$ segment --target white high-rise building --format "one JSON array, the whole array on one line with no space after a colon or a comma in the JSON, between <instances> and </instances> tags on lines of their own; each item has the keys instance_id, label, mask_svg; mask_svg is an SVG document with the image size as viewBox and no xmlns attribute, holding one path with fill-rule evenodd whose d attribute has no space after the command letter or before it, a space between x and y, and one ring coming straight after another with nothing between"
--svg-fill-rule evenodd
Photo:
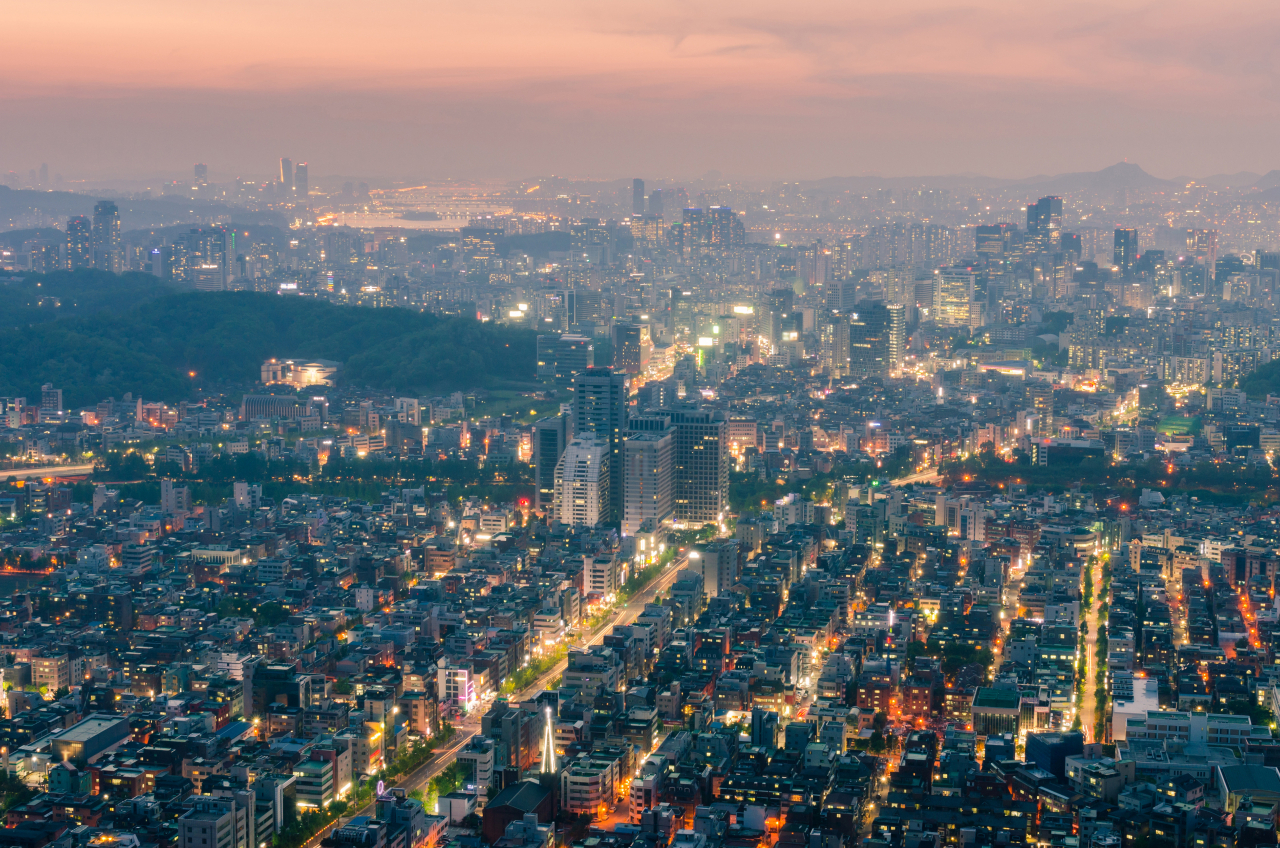
<instances>
[{"instance_id":1,"label":"white high-rise building","mask_svg":"<svg viewBox=\"0 0 1280 848\"><path fill-rule=\"evenodd\" d=\"M740 547L737 540L722 540L709 544L696 546L689 552L687 570L695 570L701 574L705 593L708 598L724 594L739 580L739 555Z\"/></svg>"},{"instance_id":2,"label":"white high-rise building","mask_svg":"<svg viewBox=\"0 0 1280 848\"><path fill-rule=\"evenodd\" d=\"M622 584L624 577L621 570L622 563L612 554L594 556L588 555L584 556L584 589L587 595L598 594L607 599L616 595Z\"/></svg>"},{"instance_id":3,"label":"white high-rise building","mask_svg":"<svg viewBox=\"0 0 1280 848\"><path fill-rule=\"evenodd\" d=\"M609 510L610 446L608 440L589 432L570 442L556 465L554 487L554 512L556 520L575 526L595 526L606 518Z\"/></svg>"},{"instance_id":4,"label":"white high-rise building","mask_svg":"<svg viewBox=\"0 0 1280 848\"><path fill-rule=\"evenodd\" d=\"M174 481L166 479L161 481L161 510L166 515L173 516L190 513L192 509L191 496L189 487L175 485Z\"/></svg>"},{"instance_id":5,"label":"white high-rise building","mask_svg":"<svg viewBox=\"0 0 1280 848\"><path fill-rule=\"evenodd\" d=\"M260 484L251 484L241 481L234 481L233 486L233 497L236 508L243 510L256 510L261 506L262 498L262 488Z\"/></svg>"},{"instance_id":6,"label":"white high-rise building","mask_svg":"<svg viewBox=\"0 0 1280 848\"><path fill-rule=\"evenodd\" d=\"M623 449L624 509L621 532L625 535L635 535L646 521L650 521L655 529L671 519L673 510L674 430L668 429L662 432L629 432L625 439Z\"/></svg>"}]
</instances>

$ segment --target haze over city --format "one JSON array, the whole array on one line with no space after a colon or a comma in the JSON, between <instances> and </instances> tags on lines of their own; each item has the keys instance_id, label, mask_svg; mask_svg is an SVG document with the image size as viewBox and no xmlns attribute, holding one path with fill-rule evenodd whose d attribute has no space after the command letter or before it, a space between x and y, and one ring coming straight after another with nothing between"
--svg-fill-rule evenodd
<instances>
[{"instance_id":1,"label":"haze over city","mask_svg":"<svg viewBox=\"0 0 1280 848\"><path fill-rule=\"evenodd\" d=\"M1271 3L1232 3L1209 12L1201 3L1073 3L1015 6L1002 2L806 3L783 9L774 3L572 2L433 5L384 1L358 9L332 2L223 3L215 12L196 5L130 1L109 7L89 2L59 2L55 27L44 4L18 4L5 18L10 39L0 58L5 118L0 137L6 169L25 162L57 161L70 178L158 177L203 160L220 176L264 176L264 150L305 148L318 173L398 178L567 176L605 178L644 172L685 180L715 169L733 178L802 179L867 173L898 176L973 172L1007 178L1096 169L1127 158L1166 178L1270 170L1278 113L1274 51L1280 13Z\"/></svg>"}]
</instances>

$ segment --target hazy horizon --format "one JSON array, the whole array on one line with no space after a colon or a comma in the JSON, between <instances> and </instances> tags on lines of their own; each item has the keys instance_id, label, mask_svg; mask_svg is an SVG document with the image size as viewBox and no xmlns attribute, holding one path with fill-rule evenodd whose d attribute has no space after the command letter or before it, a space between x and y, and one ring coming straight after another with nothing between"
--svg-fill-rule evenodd
<instances>
[{"instance_id":1,"label":"hazy horizon","mask_svg":"<svg viewBox=\"0 0 1280 848\"><path fill-rule=\"evenodd\" d=\"M110 6L68 0L50 26L50 9L38 4L10 9L8 46L0 61L3 77L0 171L24 171L46 162L69 180L146 179L188 173L192 162L207 162L213 175L267 176L279 155L308 162L316 179L342 174L388 179L514 179L546 174L608 179L643 174L687 180L713 170L740 181L859 175L913 176L967 174L1012 178L1096 170L1126 159L1163 178L1267 171L1280 163L1271 140L1279 127L1276 62L1269 49L1280 27L1280 8L1251 2L1206 19L1201 5L1118 3L1011 9L989 0L961 7L927 0L888 7L821 2L783 9L757 2L722 4L631 3L600 7L570 0L530 7L504 2L480 8L427 8L392 0L355 10L331 2L227 3L214 16L148 0Z\"/></svg>"}]
</instances>

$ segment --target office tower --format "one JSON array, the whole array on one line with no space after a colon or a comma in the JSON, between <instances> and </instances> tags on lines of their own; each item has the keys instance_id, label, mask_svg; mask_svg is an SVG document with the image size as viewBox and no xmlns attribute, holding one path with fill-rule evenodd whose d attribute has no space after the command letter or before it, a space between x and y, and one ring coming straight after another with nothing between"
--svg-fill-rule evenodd
<instances>
[{"instance_id":1,"label":"office tower","mask_svg":"<svg viewBox=\"0 0 1280 848\"><path fill-rule=\"evenodd\" d=\"M199 186L207 183L208 171L207 165L203 163L196 163L193 168L194 174L194 181L195 185Z\"/></svg>"},{"instance_id":2,"label":"office tower","mask_svg":"<svg viewBox=\"0 0 1280 848\"><path fill-rule=\"evenodd\" d=\"M679 288L671 288L669 292L667 319L667 327L674 337L692 331L693 308L692 299L692 291Z\"/></svg>"},{"instance_id":3,"label":"office tower","mask_svg":"<svg viewBox=\"0 0 1280 848\"><path fill-rule=\"evenodd\" d=\"M555 476L557 464L571 437L570 419L568 415L561 414L539 420L534 427L532 450L534 471L535 495L534 508L545 512L552 508L554 500Z\"/></svg>"},{"instance_id":4,"label":"office tower","mask_svg":"<svg viewBox=\"0 0 1280 848\"><path fill-rule=\"evenodd\" d=\"M1124 228L1117 228L1114 233L1113 264L1120 270L1121 274L1127 276L1133 269L1138 257L1138 234L1136 229Z\"/></svg>"},{"instance_id":5,"label":"office tower","mask_svg":"<svg viewBox=\"0 0 1280 848\"><path fill-rule=\"evenodd\" d=\"M638 216L643 215L645 210L645 185L642 179L637 178L633 179L632 192L632 216Z\"/></svg>"},{"instance_id":6,"label":"office tower","mask_svg":"<svg viewBox=\"0 0 1280 848\"><path fill-rule=\"evenodd\" d=\"M932 320L940 326L970 326L976 282L976 274L966 268L935 269L934 275Z\"/></svg>"},{"instance_id":7,"label":"office tower","mask_svg":"<svg viewBox=\"0 0 1280 848\"><path fill-rule=\"evenodd\" d=\"M825 306L827 310L847 314L852 312L857 300L858 290L860 281L848 278L843 279L835 279L825 284Z\"/></svg>"},{"instance_id":8,"label":"office tower","mask_svg":"<svg viewBox=\"0 0 1280 848\"><path fill-rule=\"evenodd\" d=\"M1027 205L1027 236L1037 249L1043 251L1051 251L1059 248L1062 218L1062 198L1050 196L1041 198L1037 203Z\"/></svg>"},{"instance_id":9,"label":"office tower","mask_svg":"<svg viewBox=\"0 0 1280 848\"><path fill-rule=\"evenodd\" d=\"M994 259L1001 258L1013 252L1013 244L1017 236L1017 227L1011 223L999 223L992 225L980 225L975 228L975 249L978 254L988 256Z\"/></svg>"},{"instance_id":10,"label":"office tower","mask_svg":"<svg viewBox=\"0 0 1280 848\"><path fill-rule=\"evenodd\" d=\"M64 410L63 403L63 390L59 388L55 388L52 384L47 383L42 385L40 409L42 415L48 414L53 415L61 414Z\"/></svg>"},{"instance_id":11,"label":"office tower","mask_svg":"<svg viewBox=\"0 0 1280 848\"><path fill-rule=\"evenodd\" d=\"M810 247L800 249L797 253L797 277L812 290L825 286L832 278L832 251L820 240Z\"/></svg>"},{"instance_id":12,"label":"office tower","mask_svg":"<svg viewBox=\"0 0 1280 848\"><path fill-rule=\"evenodd\" d=\"M703 579L704 592L708 598L724 594L738 581L740 548L738 540L722 540L707 544L696 545L689 551L687 568L699 572Z\"/></svg>"},{"instance_id":13,"label":"office tower","mask_svg":"<svg viewBox=\"0 0 1280 848\"><path fill-rule=\"evenodd\" d=\"M704 210L697 208L685 208L683 212L682 230L683 246L685 251L695 250L704 245L708 242L707 221Z\"/></svg>"},{"instance_id":14,"label":"office tower","mask_svg":"<svg viewBox=\"0 0 1280 848\"><path fill-rule=\"evenodd\" d=\"M42 163L40 167L39 175L39 182L42 187L49 185L49 172L47 163Z\"/></svg>"},{"instance_id":15,"label":"office tower","mask_svg":"<svg viewBox=\"0 0 1280 848\"><path fill-rule=\"evenodd\" d=\"M539 334L536 339L536 374L539 379L553 379L556 375L556 354L560 336L556 334Z\"/></svg>"},{"instance_id":16,"label":"office tower","mask_svg":"<svg viewBox=\"0 0 1280 848\"><path fill-rule=\"evenodd\" d=\"M68 220L67 229L67 268L73 270L80 268L88 268L93 266L92 238L92 228L89 219L83 216L78 216Z\"/></svg>"},{"instance_id":17,"label":"office tower","mask_svg":"<svg viewBox=\"0 0 1280 848\"><path fill-rule=\"evenodd\" d=\"M594 366L594 346L591 338L575 334L562 334L556 342L555 365L555 379L558 386L569 388L573 386L577 376Z\"/></svg>"},{"instance_id":18,"label":"office tower","mask_svg":"<svg viewBox=\"0 0 1280 848\"><path fill-rule=\"evenodd\" d=\"M647 214L656 218L661 219L664 213L663 204L664 197L662 189L655 189L650 194L648 198Z\"/></svg>"},{"instance_id":19,"label":"office tower","mask_svg":"<svg viewBox=\"0 0 1280 848\"><path fill-rule=\"evenodd\" d=\"M557 304L554 309L555 322L562 331L570 331L578 322L577 302L576 291L572 289L557 290L555 294Z\"/></svg>"},{"instance_id":20,"label":"office tower","mask_svg":"<svg viewBox=\"0 0 1280 848\"><path fill-rule=\"evenodd\" d=\"M897 372L902 369L907 341L906 334L906 310L903 304L890 304L886 307L889 323L889 368L891 372Z\"/></svg>"},{"instance_id":21,"label":"office tower","mask_svg":"<svg viewBox=\"0 0 1280 848\"><path fill-rule=\"evenodd\" d=\"M574 416L573 425L575 436L583 436L592 431L605 440L609 450L610 488L608 492L608 523L621 520L623 508L623 488L624 484L621 452L624 433L627 427L629 397L628 380L625 374L606 368L591 367L578 374L574 383Z\"/></svg>"},{"instance_id":22,"label":"office tower","mask_svg":"<svg viewBox=\"0 0 1280 848\"><path fill-rule=\"evenodd\" d=\"M1061 249L1068 263L1073 265L1078 262L1083 254L1084 243L1082 237L1077 233L1063 232L1061 238Z\"/></svg>"},{"instance_id":23,"label":"office tower","mask_svg":"<svg viewBox=\"0 0 1280 848\"><path fill-rule=\"evenodd\" d=\"M890 369L889 330L890 317L887 309L883 304L864 301L856 307L856 311L850 316L849 335L849 376L856 378L886 377Z\"/></svg>"},{"instance_id":24,"label":"office tower","mask_svg":"<svg viewBox=\"0 0 1280 848\"><path fill-rule=\"evenodd\" d=\"M297 164L295 171L294 187L295 195L300 198L305 199L308 195L309 190L308 171L307 162Z\"/></svg>"},{"instance_id":25,"label":"office tower","mask_svg":"<svg viewBox=\"0 0 1280 848\"><path fill-rule=\"evenodd\" d=\"M652 380L641 386L636 395L637 407L642 410L652 410L664 408L673 404L679 399L677 382L673 376L664 380Z\"/></svg>"},{"instance_id":26,"label":"office tower","mask_svg":"<svg viewBox=\"0 0 1280 848\"><path fill-rule=\"evenodd\" d=\"M585 433L568 443L555 468L554 483L554 518L563 523L576 526L593 526L607 522L610 509L610 446L605 438L595 433Z\"/></svg>"},{"instance_id":27,"label":"office tower","mask_svg":"<svg viewBox=\"0 0 1280 848\"><path fill-rule=\"evenodd\" d=\"M739 216L732 212L731 208L726 206L713 206L708 209L709 239L712 247L722 250L745 245L745 226Z\"/></svg>"},{"instance_id":28,"label":"office tower","mask_svg":"<svg viewBox=\"0 0 1280 848\"><path fill-rule=\"evenodd\" d=\"M590 289L580 289L575 291L575 314L578 322L606 322L612 315L612 303L607 301L601 291Z\"/></svg>"},{"instance_id":29,"label":"office tower","mask_svg":"<svg viewBox=\"0 0 1280 848\"><path fill-rule=\"evenodd\" d=\"M706 523L719 521L727 504L729 473L729 453L727 439L727 424L722 413L698 410L673 412L670 418L676 430L674 509L676 520L697 526Z\"/></svg>"},{"instance_id":30,"label":"office tower","mask_svg":"<svg viewBox=\"0 0 1280 848\"><path fill-rule=\"evenodd\" d=\"M622 523L622 535L635 535L646 523L655 530L671 519L673 511L673 483L675 442L674 431L667 419L660 419L665 426L661 430L645 431L628 430L624 440L621 473L625 490Z\"/></svg>"},{"instance_id":31,"label":"office tower","mask_svg":"<svg viewBox=\"0 0 1280 848\"><path fill-rule=\"evenodd\" d=\"M569 258L572 263L598 265L608 264L611 260L611 251L612 237L607 227L598 219L584 219L578 223L570 225L570 254Z\"/></svg>"},{"instance_id":32,"label":"office tower","mask_svg":"<svg viewBox=\"0 0 1280 848\"><path fill-rule=\"evenodd\" d=\"M648 214L638 216L631 216L630 226L635 247L651 249L656 248L663 240L663 222L661 217Z\"/></svg>"},{"instance_id":33,"label":"office tower","mask_svg":"<svg viewBox=\"0 0 1280 848\"><path fill-rule=\"evenodd\" d=\"M782 339L782 327L784 320L793 312L794 292L790 287L770 290L763 305L757 309L757 334L765 338L776 351L780 346Z\"/></svg>"},{"instance_id":34,"label":"office tower","mask_svg":"<svg viewBox=\"0 0 1280 848\"><path fill-rule=\"evenodd\" d=\"M613 361L612 366L615 370L631 375L638 375L643 367L642 344L642 335L645 328L638 324L625 322L614 323L612 330Z\"/></svg>"},{"instance_id":35,"label":"office tower","mask_svg":"<svg viewBox=\"0 0 1280 848\"><path fill-rule=\"evenodd\" d=\"M820 337L821 360L829 375L836 378L843 377L848 373L849 363L849 320L847 316L835 313L822 323Z\"/></svg>"},{"instance_id":36,"label":"office tower","mask_svg":"<svg viewBox=\"0 0 1280 848\"><path fill-rule=\"evenodd\" d=\"M293 164L289 158L280 158L280 181L286 192L292 192L294 185Z\"/></svg>"},{"instance_id":37,"label":"office tower","mask_svg":"<svg viewBox=\"0 0 1280 848\"><path fill-rule=\"evenodd\" d=\"M1041 381L1031 381L1026 384L1026 392L1031 408L1038 418L1037 433L1027 435L1053 436L1055 424L1054 417L1054 390L1051 384Z\"/></svg>"},{"instance_id":38,"label":"office tower","mask_svg":"<svg viewBox=\"0 0 1280 848\"><path fill-rule=\"evenodd\" d=\"M123 252L120 241L120 221L118 208L113 201L99 201L94 208L92 230L93 268L118 274L122 269Z\"/></svg>"}]
</instances>

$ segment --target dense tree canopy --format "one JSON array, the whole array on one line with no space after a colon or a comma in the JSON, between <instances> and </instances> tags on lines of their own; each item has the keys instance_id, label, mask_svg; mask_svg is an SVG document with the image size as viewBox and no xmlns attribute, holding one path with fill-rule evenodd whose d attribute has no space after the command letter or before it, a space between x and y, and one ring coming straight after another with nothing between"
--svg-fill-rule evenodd
<instances>
[{"instance_id":1,"label":"dense tree canopy","mask_svg":"<svg viewBox=\"0 0 1280 848\"><path fill-rule=\"evenodd\" d=\"M251 382L258 377L262 361L273 356L293 356L334 360L345 364L340 379L356 385L413 393L467 388L504 380L532 380L536 355L536 333L457 317L445 317L397 308L373 309L337 306L319 300L244 292L212 293L176 293L148 275L81 272L37 276L0 291L0 310L16 328L0 334L0 395L38 396L41 384L48 382L63 388L66 402L74 407L130 392L149 399L176 400L189 397L196 386Z\"/></svg>"}]
</instances>

